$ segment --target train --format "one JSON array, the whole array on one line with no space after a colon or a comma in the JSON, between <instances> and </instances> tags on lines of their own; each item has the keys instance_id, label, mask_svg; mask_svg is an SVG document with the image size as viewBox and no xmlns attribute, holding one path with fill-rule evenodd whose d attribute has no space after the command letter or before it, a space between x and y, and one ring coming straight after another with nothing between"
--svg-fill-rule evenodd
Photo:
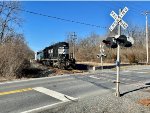
<instances>
[{"instance_id":1,"label":"train","mask_svg":"<svg viewBox=\"0 0 150 113\"><path fill-rule=\"evenodd\" d=\"M69 55L69 43L65 42L59 42L57 43L52 45L48 47L47 47L40 51L35 53L35 60L38 62L42 63L44 65L55 67L62 69L64 69L75 68L76 62L75 58L73 58L73 54L71 52Z\"/></svg>"}]
</instances>

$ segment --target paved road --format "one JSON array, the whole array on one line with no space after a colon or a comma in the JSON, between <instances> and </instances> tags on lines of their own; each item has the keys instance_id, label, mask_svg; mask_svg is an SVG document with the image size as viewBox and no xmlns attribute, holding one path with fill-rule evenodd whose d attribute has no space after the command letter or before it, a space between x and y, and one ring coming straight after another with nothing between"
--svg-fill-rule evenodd
<instances>
[{"instance_id":1,"label":"paved road","mask_svg":"<svg viewBox=\"0 0 150 113\"><path fill-rule=\"evenodd\" d=\"M115 92L115 86L114 82L116 78L116 71L110 70L104 70L103 73L100 71L95 71L94 73L70 75L65 75L56 77L46 78L42 78L30 80L18 81L2 83L0 83L0 113L18 113L23 112L25 113L33 111L37 111L55 106L59 105L60 104L64 104L67 102L71 102L84 97L88 97L90 94L97 93L103 93L111 90ZM144 84L148 82L150 82L150 67L146 66L142 66L144 67L140 67L128 70L121 71L120 76L121 83L121 87L132 84L139 83Z\"/></svg>"}]
</instances>

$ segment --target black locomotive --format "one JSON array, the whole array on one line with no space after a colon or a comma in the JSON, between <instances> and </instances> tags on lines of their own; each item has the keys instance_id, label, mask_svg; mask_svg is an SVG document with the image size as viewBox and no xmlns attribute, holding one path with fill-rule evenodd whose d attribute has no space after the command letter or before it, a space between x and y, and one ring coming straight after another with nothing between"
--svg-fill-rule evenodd
<instances>
[{"instance_id":1,"label":"black locomotive","mask_svg":"<svg viewBox=\"0 0 150 113\"><path fill-rule=\"evenodd\" d=\"M47 47L43 50L36 53L36 57L35 55L37 61L43 63L41 64L48 65L53 67L57 67L63 69L67 69L71 67L71 68L75 68L75 60L72 55L71 53L69 56L69 43L65 42L60 42L58 43L57 43L48 47Z\"/></svg>"}]
</instances>

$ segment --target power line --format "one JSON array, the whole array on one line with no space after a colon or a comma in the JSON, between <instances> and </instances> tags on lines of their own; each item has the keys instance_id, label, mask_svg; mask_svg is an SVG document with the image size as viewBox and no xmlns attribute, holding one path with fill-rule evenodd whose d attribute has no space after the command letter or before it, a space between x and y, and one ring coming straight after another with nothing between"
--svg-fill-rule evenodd
<instances>
[{"instance_id":1,"label":"power line","mask_svg":"<svg viewBox=\"0 0 150 113\"><path fill-rule=\"evenodd\" d=\"M62 18L48 15L40 13L35 12L22 9L18 9L21 11L22 11L33 14L47 17L59 20L69 22L80 24L94 27L100 28L104 28L104 29L107 27L104 27L97 25L86 23L73 20L67 19Z\"/></svg>"},{"instance_id":2,"label":"power line","mask_svg":"<svg viewBox=\"0 0 150 113\"><path fill-rule=\"evenodd\" d=\"M88 26L100 28L105 29L106 29L108 28L103 26L92 24L91 24L83 22L72 20L59 17L49 15L40 13L27 10L18 8L17 10L18 10L28 13L41 16L55 19L63 21L70 22L78 24L80 24ZM141 14L141 12L143 12L138 9L136 9L130 6L131 7L130 11L132 12L136 12L137 14ZM114 6L120 7L120 5L118 4L114 4ZM125 2L120 2L124 5L126 5ZM108 5L110 7L111 7L113 6L109 4L105 4ZM7 6L5 7L12 8L8 6ZM3 6L1 3L0 6Z\"/></svg>"},{"instance_id":3,"label":"power line","mask_svg":"<svg viewBox=\"0 0 150 113\"><path fill-rule=\"evenodd\" d=\"M103 27L98 25L92 24L87 23L73 20L63 18L49 15L44 14L31 11L23 9L18 8L17 10L18 10L28 13L37 15L46 17L55 19L63 21L70 22L78 24L80 24L88 26L100 28L105 29L107 29L107 27ZM5 7L12 8L8 6L7 6ZM0 6L4 6L2 5L0 4Z\"/></svg>"}]
</instances>

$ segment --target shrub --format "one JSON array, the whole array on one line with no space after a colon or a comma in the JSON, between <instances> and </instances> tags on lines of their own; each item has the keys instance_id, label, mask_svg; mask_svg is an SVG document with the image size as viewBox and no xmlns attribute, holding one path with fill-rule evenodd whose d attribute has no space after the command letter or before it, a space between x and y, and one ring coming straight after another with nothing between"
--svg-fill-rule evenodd
<instances>
[{"instance_id":1,"label":"shrub","mask_svg":"<svg viewBox=\"0 0 150 113\"><path fill-rule=\"evenodd\" d=\"M130 65L132 63L138 63L139 62L138 59L137 59L135 54L133 53L128 53L127 57L129 61Z\"/></svg>"},{"instance_id":2,"label":"shrub","mask_svg":"<svg viewBox=\"0 0 150 113\"><path fill-rule=\"evenodd\" d=\"M0 45L0 76L7 77L11 79L12 78L18 78L22 77L22 70L29 67L30 66L30 62L29 61L32 55L32 52L25 43L24 39L19 37L14 37L16 38L7 38L4 42L4 43Z\"/></svg>"}]
</instances>

